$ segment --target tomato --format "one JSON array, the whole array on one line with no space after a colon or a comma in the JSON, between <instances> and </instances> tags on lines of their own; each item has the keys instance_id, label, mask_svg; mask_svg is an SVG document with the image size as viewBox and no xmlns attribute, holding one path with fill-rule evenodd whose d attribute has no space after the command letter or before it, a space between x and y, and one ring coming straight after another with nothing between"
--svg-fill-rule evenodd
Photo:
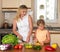
<instances>
[{"instance_id":1,"label":"tomato","mask_svg":"<svg viewBox=\"0 0 60 52\"><path fill-rule=\"evenodd\" d=\"M18 49L19 48L19 44L18 44L13 47L16 49Z\"/></svg>"},{"instance_id":2,"label":"tomato","mask_svg":"<svg viewBox=\"0 0 60 52\"><path fill-rule=\"evenodd\" d=\"M18 44L13 47L16 49L22 49L24 47L22 45Z\"/></svg>"},{"instance_id":3,"label":"tomato","mask_svg":"<svg viewBox=\"0 0 60 52\"><path fill-rule=\"evenodd\" d=\"M22 49L24 47L21 45L19 45L19 49Z\"/></svg>"},{"instance_id":4,"label":"tomato","mask_svg":"<svg viewBox=\"0 0 60 52\"><path fill-rule=\"evenodd\" d=\"M14 46L15 49L19 49L18 48L17 44L16 46Z\"/></svg>"}]
</instances>

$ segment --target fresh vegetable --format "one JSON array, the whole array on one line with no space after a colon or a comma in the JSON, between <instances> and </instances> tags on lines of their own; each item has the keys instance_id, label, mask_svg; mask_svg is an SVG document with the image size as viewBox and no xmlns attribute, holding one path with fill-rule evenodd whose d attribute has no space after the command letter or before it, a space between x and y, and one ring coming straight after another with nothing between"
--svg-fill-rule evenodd
<instances>
[{"instance_id":1,"label":"fresh vegetable","mask_svg":"<svg viewBox=\"0 0 60 52\"><path fill-rule=\"evenodd\" d=\"M19 49L22 49L24 47L21 45L19 45Z\"/></svg>"},{"instance_id":2,"label":"fresh vegetable","mask_svg":"<svg viewBox=\"0 0 60 52\"><path fill-rule=\"evenodd\" d=\"M41 50L43 48L39 45L33 45L33 49L37 50Z\"/></svg>"},{"instance_id":3,"label":"fresh vegetable","mask_svg":"<svg viewBox=\"0 0 60 52\"><path fill-rule=\"evenodd\" d=\"M41 47L39 42L35 42L33 45L33 49L37 50L41 50L43 48Z\"/></svg>"},{"instance_id":4,"label":"fresh vegetable","mask_svg":"<svg viewBox=\"0 0 60 52\"><path fill-rule=\"evenodd\" d=\"M18 39L15 35L11 34L9 34L5 35L2 39L2 43L5 44L10 44L14 46L14 45L18 44Z\"/></svg>"},{"instance_id":5,"label":"fresh vegetable","mask_svg":"<svg viewBox=\"0 0 60 52\"><path fill-rule=\"evenodd\" d=\"M57 48L57 44L55 43L50 46L55 49Z\"/></svg>"},{"instance_id":6,"label":"fresh vegetable","mask_svg":"<svg viewBox=\"0 0 60 52\"><path fill-rule=\"evenodd\" d=\"M9 44L3 44L1 45L0 46L0 50L4 50L11 49L13 47Z\"/></svg>"},{"instance_id":7,"label":"fresh vegetable","mask_svg":"<svg viewBox=\"0 0 60 52\"><path fill-rule=\"evenodd\" d=\"M13 47L16 49L22 49L24 47L22 45L18 44Z\"/></svg>"},{"instance_id":8,"label":"fresh vegetable","mask_svg":"<svg viewBox=\"0 0 60 52\"><path fill-rule=\"evenodd\" d=\"M19 48L17 44L16 46L13 47L16 49L18 49Z\"/></svg>"},{"instance_id":9,"label":"fresh vegetable","mask_svg":"<svg viewBox=\"0 0 60 52\"><path fill-rule=\"evenodd\" d=\"M34 45L39 46L41 44L37 42L38 43L34 43Z\"/></svg>"},{"instance_id":10,"label":"fresh vegetable","mask_svg":"<svg viewBox=\"0 0 60 52\"><path fill-rule=\"evenodd\" d=\"M26 47L24 48L32 48L32 44L27 43L23 45Z\"/></svg>"},{"instance_id":11,"label":"fresh vegetable","mask_svg":"<svg viewBox=\"0 0 60 52\"><path fill-rule=\"evenodd\" d=\"M55 49L48 45L49 46L45 46L45 50L50 51L54 51Z\"/></svg>"},{"instance_id":12,"label":"fresh vegetable","mask_svg":"<svg viewBox=\"0 0 60 52\"><path fill-rule=\"evenodd\" d=\"M4 45L0 45L0 50L6 50L7 49Z\"/></svg>"}]
</instances>

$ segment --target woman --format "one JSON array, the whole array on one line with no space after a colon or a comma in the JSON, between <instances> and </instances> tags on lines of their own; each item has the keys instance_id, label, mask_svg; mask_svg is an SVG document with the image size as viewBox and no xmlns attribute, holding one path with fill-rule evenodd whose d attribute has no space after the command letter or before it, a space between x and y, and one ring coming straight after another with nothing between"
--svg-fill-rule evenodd
<instances>
[{"instance_id":1,"label":"woman","mask_svg":"<svg viewBox=\"0 0 60 52\"><path fill-rule=\"evenodd\" d=\"M25 5L21 5L18 10L17 15L13 22L13 33L17 35L19 39L24 41L29 42L30 41L30 37L32 34L33 25L32 22L32 18L27 12L27 7ZM17 28L18 28L18 29L17 30Z\"/></svg>"}]
</instances>

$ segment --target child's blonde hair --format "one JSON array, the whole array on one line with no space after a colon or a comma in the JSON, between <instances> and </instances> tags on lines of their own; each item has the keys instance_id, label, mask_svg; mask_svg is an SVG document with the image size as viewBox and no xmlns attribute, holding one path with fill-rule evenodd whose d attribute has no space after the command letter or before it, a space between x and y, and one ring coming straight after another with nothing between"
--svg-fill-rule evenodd
<instances>
[{"instance_id":1,"label":"child's blonde hair","mask_svg":"<svg viewBox=\"0 0 60 52\"><path fill-rule=\"evenodd\" d=\"M22 6L19 6L16 17L14 18L17 20L17 22L20 17L20 9L27 9L29 8L25 5L20 5Z\"/></svg>"}]
</instances>

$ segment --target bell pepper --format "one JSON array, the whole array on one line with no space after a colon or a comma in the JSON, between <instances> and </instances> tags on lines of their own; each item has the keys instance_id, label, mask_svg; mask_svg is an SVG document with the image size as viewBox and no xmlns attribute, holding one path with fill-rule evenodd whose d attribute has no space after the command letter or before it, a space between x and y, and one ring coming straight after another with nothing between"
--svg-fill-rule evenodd
<instances>
[{"instance_id":1,"label":"bell pepper","mask_svg":"<svg viewBox=\"0 0 60 52\"><path fill-rule=\"evenodd\" d=\"M41 50L42 48L42 47L38 45L39 46L33 45L33 49L37 50Z\"/></svg>"},{"instance_id":2,"label":"bell pepper","mask_svg":"<svg viewBox=\"0 0 60 52\"><path fill-rule=\"evenodd\" d=\"M50 51L55 51L55 49L48 45L49 46L45 46L45 50Z\"/></svg>"},{"instance_id":3,"label":"bell pepper","mask_svg":"<svg viewBox=\"0 0 60 52\"><path fill-rule=\"evenodd\" d=\"M55 43L50 46L55 49L57 48L57 44Z\"/></svg>"},{"instance_id":4,"label":"bell pepper","mask_svg":"<svg viewBox=\"0 0 60 52\"><path fill-rule=\"evenodd\" d=\"M23 45L26 47L24 48L32 48L32 45L27 43Z\"/></svg>"}]
</instances>

